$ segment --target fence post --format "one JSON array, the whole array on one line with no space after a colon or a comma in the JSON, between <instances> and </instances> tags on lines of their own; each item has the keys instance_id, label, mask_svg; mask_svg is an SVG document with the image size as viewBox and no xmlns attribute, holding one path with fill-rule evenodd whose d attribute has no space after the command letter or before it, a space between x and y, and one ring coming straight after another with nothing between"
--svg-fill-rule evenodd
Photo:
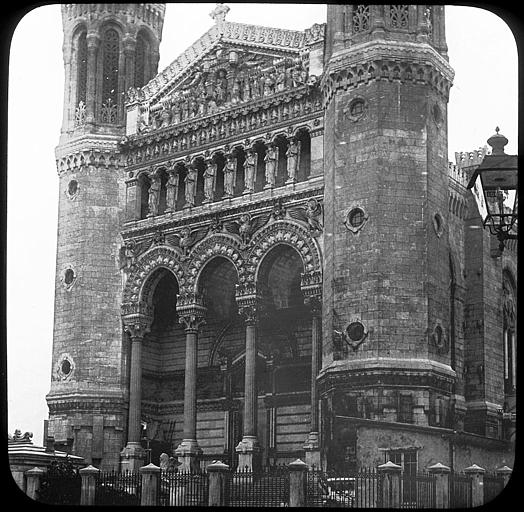
<instances>
[{"instance_id":1,"label":"fence post","mask_svg":"<svg viewBox=\"0 0 524 512\"><path fill-rule=\"evenodd\" d=\"M401 498L400 494L401 482L401 475L402 467L390 461L386 463L378 466L378 470L382 478L382 508L400 508Z\"/></svg>"},{"instance_id":2,"label":"fence post","mask_svg":"<svg viewBox=\"0 0 524 512\"><path fill-rule=\"evenodd\" d=\"M43 470L35 466L34 468L25 472L26 478L27 478L26 493L28 497L34 500L37 500L37 492L40 488L41 478L45 472Z\"/></svg>"},{"instance_id":3,"label":"fence post","mask_svg":"<svg viewBox=\"0 0 524 512\"><path fill-rule=\"evenodd\" d=\"M209 465L207 466L208 478L208 506L226 506L226 482L227 474L230 469L228 465L220 461L214 461Z\"/></svg>"},{"instance_id":4,"label":"fence post","mask_svg":"<svg viewBox=\"0 0 524 512\"><path fill-rule=\"evenodd\" d=\"M160 474L161 468L151 463L146 466L140 467L139 470L142 479L141 506L157 506L157 501L158 481Z\"/></svg>"},{"instance_id":5,"label":"fence post","mask_svg":"<svg viewBox=\"0 0 524 512\"><path fill-rule=\"evenodd\" d=\"M101 471L94 466L90 465L86 467L79 470L81 478L81 498L80 505L95 505L95 500L96 477L99 473Z\"/></svg>"},{"instance_id":6,"label":"fence post","mask_svg":"<svg viewBox=\"0 0 524 512\"><path fill-rule=\"evenodd\" d=\"M306 507L306 495L305 491L306 487L306 480L308 468L308 465L300 459L297 459L288 465L290 471L289 476L289 507Z\"/></svg>"},{"instance_id":7,"label":"fence post","mask_svg":"<svg viewBox=\"0 0 524 512\"><path fill-rule=\"evenodd\" d=\"M430 474L435 476L435 508L442 509L446 509L450 508L449 485L449 480L450 468L440 463L438 463L426 468Z\"/></svg>"},{"instance_id":8,"label":"fence post","mask_svg":"<svg viewBox=\"0 0 524 512\"><path fill-rule=\"evenodd\" d=\"M512 473L512 469L507 466L502 467L495 470L496 475L503 478L504 484L505 488L510 478Z\"/></svg>"},{"instance_id":9,"label":"fence post","mask_svg":"<svg viewBox=\"0 0 524 512\"><path fill-rule=\"evenodd\" d=\"M484 503L484 483L483 481L484 477L485 469L475 464L469 467L464 469L464 472L471 476L472 494L472 499L471 506L473 507L482 506Z\"/></svg>"}]
</instances>

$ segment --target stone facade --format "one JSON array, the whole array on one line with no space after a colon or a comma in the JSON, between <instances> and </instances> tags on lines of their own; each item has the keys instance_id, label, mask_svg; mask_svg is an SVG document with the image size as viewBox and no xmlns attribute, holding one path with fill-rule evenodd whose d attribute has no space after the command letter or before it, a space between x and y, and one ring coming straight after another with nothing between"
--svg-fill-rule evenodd
<instances>
[{"instance_id":1,"label":"stone facade","mask_svg":"<svg viewBox=\"0 0 524 512\"><path fill-rule=\"evenodd\" d=\"M192 468L207 454L253 466L305 457L307 462L348 469L384 463L390 452L402 464L402 453L415 450L420 469L439 461L461 469L476 461L484 467L511 464L511 409L514 405L508 348L514 344L515 322L508 320L515 305L516 253L511 246L501 255L482 226L466 180L485 153L457 156L457 164L447 163L447 104L454 74L448 63L442 6L327 6L327 21L300 32L226 21L228 7L219 4L212 14L216 24L163 71L155 74L165 4L88 4L63 7L66 78L64 124L56 158L61 185L52 386L48 398L50 413L49 432L59 444L101 467L137 467L165 452ZM116 96L95 76L105 78L127 96Z\"/></svg>"}]
</instances>

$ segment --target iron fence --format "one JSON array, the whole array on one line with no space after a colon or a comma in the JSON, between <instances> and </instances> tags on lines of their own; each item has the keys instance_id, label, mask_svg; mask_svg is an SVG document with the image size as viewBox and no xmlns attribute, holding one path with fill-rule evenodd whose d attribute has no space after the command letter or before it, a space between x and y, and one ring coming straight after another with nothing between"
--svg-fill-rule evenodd
<instances>
[{"instance_id":1,"label":"iron fence","mask_svg":"<svg viewBox=\"0 0 524 512\"><path fill-rule=\"evenodd\" d=\"M378 508L382 506L382 478L380 473L375 469L362 468L360 472L348 474L336 473L326 473L313 467L306 475L306 505L313 507L346 507L369 508Z\"/></svg>"},{"instance_id":2,"label":"iron fence","mask_svg":"<svg viewBox=\"0 0 524 512\"><path fill-rule=\"evenodd\" d=\"M401 508L435 508L436 502L436 476L423 472L412 474L404 473L401 480Z\"/></svg>"},{"instance_id":3,"label":"iron fence","mask_svg":"<svg viewBox=\"0 0 524 512\"><path fill-rule=\"evenodd\" d=\"M141 476L138 471L126 471L121 473L114 470L110 472L100 472L97 477L95 487L95 505L107 506L124 505L133 506L140 505L141 497Z\"/></svg>"},{"instance_id":4,"label":"iron fence","mask_svg":"<svg viewBox=\"0 0 524 512\"><path fill-rule=\"evenodd\" d=\"M493 500L501 493L504 488L504 481L503 477L495 475L496 474L485 473L483 481L484 497L484 504L485 504Z\"/></svg>"},{"instance_id":5,"label":"iron fence","mask_svg":"<svg viewBox=\"0 0 524 512\"><path fill-rule=\"evenodd\" d=\"M471 478L467 475L462 473L452 472L449 476L449 500L450 508L470 508L472 505L472 485Z\"/></svg>"},{"instance_id":6,"label":"iron fence","mask_svg":"<svg viewBox=\"0 0 524 512\"><path fill-rule=\"evenodd\" d=\"M176 470L162 471L158 483L157 501L159 506L208 506L208 475L206 471L202 471L198 473L190 472L180 472Z\"/></svg>"},{"instance_id":7,"label":"iron fence","mask_svg":"<svg viewBox=\"0 0 524 512\"><path fill-rule=\"evenodd\" d=\"M252 471L247 467L228 474L226 481L226 505L234 507L274 507L289 506L289 469L285 466L270 466L261 471Z\"/></svg>"}]
</instances>

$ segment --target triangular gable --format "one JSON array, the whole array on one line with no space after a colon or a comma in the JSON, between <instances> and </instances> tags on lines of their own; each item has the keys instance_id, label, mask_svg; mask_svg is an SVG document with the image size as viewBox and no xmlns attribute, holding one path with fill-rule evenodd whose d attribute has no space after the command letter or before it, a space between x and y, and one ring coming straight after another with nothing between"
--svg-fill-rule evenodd
<instances>
[{"instance_id":1,"label":"triangular gable","mask_svg":"<svg viewBox=\"0 0 524 512\"><path fill-rule=\"evenodd\" d=\"M179 56L166 68L141 89L141 99L149 105L153 105L177 88L178 84L183 83L200 64L218 48L245 50L275 58L297 58L304 49L306 38L306 32L259 26L226 21L213 26Z\"/></svg>"}]
</instances>

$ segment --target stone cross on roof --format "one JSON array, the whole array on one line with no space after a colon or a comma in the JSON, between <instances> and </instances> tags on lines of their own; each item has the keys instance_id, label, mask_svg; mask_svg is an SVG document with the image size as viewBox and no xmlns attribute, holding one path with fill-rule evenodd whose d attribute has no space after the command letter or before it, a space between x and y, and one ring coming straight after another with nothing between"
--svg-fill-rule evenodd
<instances>
[{"instance_id":1,"label":"stone cross on roof","mask_svg":"<svg viewBox=\"0 0 524 512\"><path fill-rule=\"evenodd\" d=\"M230 10L230 8L226 5L222 3L217 3L217 5L213 11L209 14L215 21L219 25L223 23L225 20L227 14Z\"/></svg>"}]
</instances>

